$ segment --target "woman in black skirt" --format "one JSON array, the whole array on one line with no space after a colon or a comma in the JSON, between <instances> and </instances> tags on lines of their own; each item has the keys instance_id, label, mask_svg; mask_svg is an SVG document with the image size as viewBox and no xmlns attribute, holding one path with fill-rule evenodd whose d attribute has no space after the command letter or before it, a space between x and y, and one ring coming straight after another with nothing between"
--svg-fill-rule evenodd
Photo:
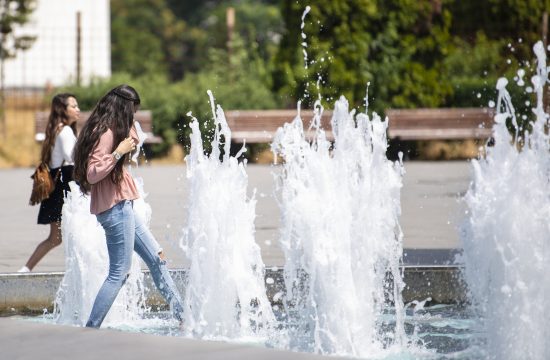
<instances>
[{"instance_id":1,"label":"woman in black skirt","mask_svg":"<svg viewBox=\"0 0 550 360\"><path fill-rule=\"evenodd\" d=\"M45 133L45 139L42 147L41 156L42 162L48 164L52 178L55 182L55 188L51 195L41 203L38 218L38 224L50 224L50 235L38 245L26 264L18 272L30 272L43 257L53 248L61 244L61 212L66 191L70 191L68 183L73 179L72 173L74 168L73 151L76 141L76 125L80 112L77 101L74 95L64 93L53 96L49 118Z\"/></svg>"}]
</instances>

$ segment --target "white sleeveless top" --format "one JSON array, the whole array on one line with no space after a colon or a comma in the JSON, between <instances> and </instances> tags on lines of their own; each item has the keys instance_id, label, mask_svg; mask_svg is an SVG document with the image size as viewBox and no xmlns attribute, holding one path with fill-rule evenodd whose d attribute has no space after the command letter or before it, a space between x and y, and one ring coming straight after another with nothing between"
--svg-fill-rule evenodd
<instances>
[{"instance_id":1,"label":"white sleeveless top","mask_svg":"<svg viewBox=\"0 0 550 360\"><path fill-rule=\"evenodd\" d=\"M51 160L49 164L50 168L57 168L62 165L74 165L73 156L73 151L77 140L72 130L69 126L64 126L57 136L52 151Z\"/></svg>"}]
</instances>

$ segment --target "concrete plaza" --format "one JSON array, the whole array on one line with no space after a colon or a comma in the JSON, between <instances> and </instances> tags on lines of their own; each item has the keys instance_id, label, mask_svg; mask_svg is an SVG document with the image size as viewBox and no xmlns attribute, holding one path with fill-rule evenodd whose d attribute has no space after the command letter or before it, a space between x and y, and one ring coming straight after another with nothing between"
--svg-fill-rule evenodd
<instances>
[{"instance_id":1,"label":"concrete plaza","mask_svg":"<svg viewBox=\"0 0 550 360\"><path fill-rule=\"evenodd\" d=\"M0 359L114 359L118 360L131 359L308 359L320 358L315 355L269 349L257 345L214 342L145 334L134 334L105 329L99 331L83 328L45 324L13 317L0 318ZM404 234L404 247L408 249L427 249L431 253L459 248L458 227L464 216L464 205L459 200L469 186L469 164L465 162L405 162L404 186L402 190L402 216L400 220ZM27 206L31 185L31 169L0 170L0 200L2 204L0 208L0 273L14 272L24 264L38 243L47 236L48 227L36 225L37 207ZM187 263L183 253L178 245L182 229L186 226L187 186L185 167L181 166L147 166L137 169L136 175L143 178L146 190L149 194L146 200L153 207L152 230L164 248L172 268L186 267ZM247 169L249 176L249 191L257 189L256 241L261 247L265 265L283 265L284 261L277 242L279 225L279 210L275 201L273 173L280 171L279 167L260 165L249 165ZM64 271L63 245L47 255L34 270L38 272ZM417 262L431 261L421 255Z\"/></svg>"},{"instance_id":2,"label":"concrete plaza","mask_svg":"<svg viewBox=\"0 0 550 360\"><path fill-rule=\"evenodd\" d=\"M464 207L460 199L468 188L470 167L468 162L406 162L402 198L402 216L400 220L404 234L404 247L422 249L449 249L459 247L458 227L464 216ZM31 186L31 168L0 170L0 181L2 188L0 195L0 248L0 272L13 272L24 264L38 243L46 237L49 231L48 226L35 224L38 208L27 205ZM187 263L178 243L186 223L187 180L185 174L185 166L142 166L134 172L143 178L147 195L146 199L153 211L151 223L152 231L165 250L171 267L185 267ZM256 188L257 207L256 240L262 249L262 255L266 265L284 265L283 257L278 245L280 214L274 195L274 174L280 170L278 166L260 165L248 165L249 183L249 192ZM41 272L64 270L63 245L47 255L34 270Z\"/></svg>"},{"instance_id":3,"label":"concrete plaza","mask_svg":"<svg viewBox=\"0 0 550 360\"><path fill-rule=\"evenodd\" d=\"M406 162L402 198L402 215L400 220L404 235L404 247L419 249L451 249L459 247L458 227L464 216L464 204L459 200L468 188L470 167L468 162ZM14 272L24 264L38 243L46 238L50 227L36 224L38 208L27 205L31 186L31 168L0 170L0 181L2 188L0 195L0 248L0 272ZM166 252L170 267L179 268L186 267L187 261L179 246L182 230L186 225L187 183L184 166L143 166L135 170L136 175L143 178L145 190L148 194L146 200L153 208L151 224L153 233ZM279 171L281 167L265 165L248 165L249 183L249 193L257 188L256 229L256 240L262 250L262 256L266 265L284 265L283 255L278 245L280 221L280 212L274 196L274 173ZM63 245L47 255L34 270L39 272L64 271Z\"/></svg>"}]
</instances>

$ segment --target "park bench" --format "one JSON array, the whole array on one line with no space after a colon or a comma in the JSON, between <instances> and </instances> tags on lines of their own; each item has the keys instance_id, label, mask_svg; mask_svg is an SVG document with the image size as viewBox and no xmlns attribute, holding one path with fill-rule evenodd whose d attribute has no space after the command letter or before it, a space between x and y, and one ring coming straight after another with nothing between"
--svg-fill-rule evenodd
<instances>
[{"instance_id":1,"label":"park bench","mask_svg":"<svg viewBox=\"0 0 550 360\"><path fill-rule=\"evenodd\" d=\"M419 109L391 109L386 111L386 115L389 119L388 130L388 137L393 139L402 140L449 140L472 139L488 139L491 135L494 114L494 110L489 108L436 108L430 109L421 108Z\"/></svg>"},{"instance_id":2,"label":"park bench","mask_svg":"<svg viewBox=\"0 0 550 360\"><path fill-rule=\"evenodd\" d=\"M233 143L267 143L271 142L278 128L283 126L286 123L290 123L297 116L297 109L284 110L234 110L225 112L226 119L231 130ZM303 121L306 138L309 140L313 139L316 131L308 130L310 122L313 118L313 110L302 110L300 114ZM322 116L321 121L322 128L326 130L326 135L329 140L333 139L330 123L332 115L332 111L325 111Z\"/></svg>"},{"instance_id":3,"label":"park bench","mask_svg":"<svg viewBox=\"0 0 550 360\"><path fill-rule=\"evenodd\" d=\"M152 115L150 110L140 110L135 113L135 118L140 124L143 131L147 136L144 144L157 144L162 142L162 138L153 134L152 129ZM48 120L49 112L35 112L35 140L40 142L45 139L45 130ZM92 112L89 111L80 112L79 120L77 122L77 131L80 131Z\"/></svg>"},{"instance_id":4,"label":"park bench","mask_svg":"<svg viewBox=\"0 0 550 360\"><path fill-rule=\"evenodd\" d=\"M397 140L442 140L465 139L488 139L491 135L491 129L493 122L494 110L487 108L432 108L428 109L390 109L385 112L389 120L388 129L388 137ZM297 112L294 108L289 110L232 110L225 113L230 128L232 132L232 142L239 143L266 143L271 142L278 128L291 121L296 117ZM327 138L333 140L330 122L332 115L332 111L324 111L321 122L323 127L327 132ZM304 129L308 127L313 115L312 110L301 110L301 117L304 122ZM306 137L311 140L314 135L314 131L306 131Z\"/></svg>"}]
</instances>

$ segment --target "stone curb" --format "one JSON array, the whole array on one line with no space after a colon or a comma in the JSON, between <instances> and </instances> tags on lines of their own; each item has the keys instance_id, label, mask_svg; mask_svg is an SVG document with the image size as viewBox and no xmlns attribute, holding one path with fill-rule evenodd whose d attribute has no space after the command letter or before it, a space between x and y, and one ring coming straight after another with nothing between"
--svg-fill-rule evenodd
<instances>
[{"instance_id":1,"label":"stone curb","mask_svg":"<svg viewBox=\"0 0 550 360\"><path fill-rule=\"evenodd\" d=\"M48 273L0 273L0 316L7 316L21 314L35 314L47 311L51 312L58 287L64 275L62 271ZM406 286L403 291L403 302L408 303L415 300L422 301L431 298L431 303L453 304L466 302L466 287L461 278L461 268L453 265L445 266L401 266ZM276 293L285 291L283 277L283 270L279 268L267 268L265 277L274 280L266 282L266 288L268 297L273 304L273 298ZM154 308L165 307L165 303L156 289L148 271L144 271L146 295L146 304ZM185 285L186 269L172 269L171 273L179 290L183 295Z\"/></svg>"}]
</instances>

